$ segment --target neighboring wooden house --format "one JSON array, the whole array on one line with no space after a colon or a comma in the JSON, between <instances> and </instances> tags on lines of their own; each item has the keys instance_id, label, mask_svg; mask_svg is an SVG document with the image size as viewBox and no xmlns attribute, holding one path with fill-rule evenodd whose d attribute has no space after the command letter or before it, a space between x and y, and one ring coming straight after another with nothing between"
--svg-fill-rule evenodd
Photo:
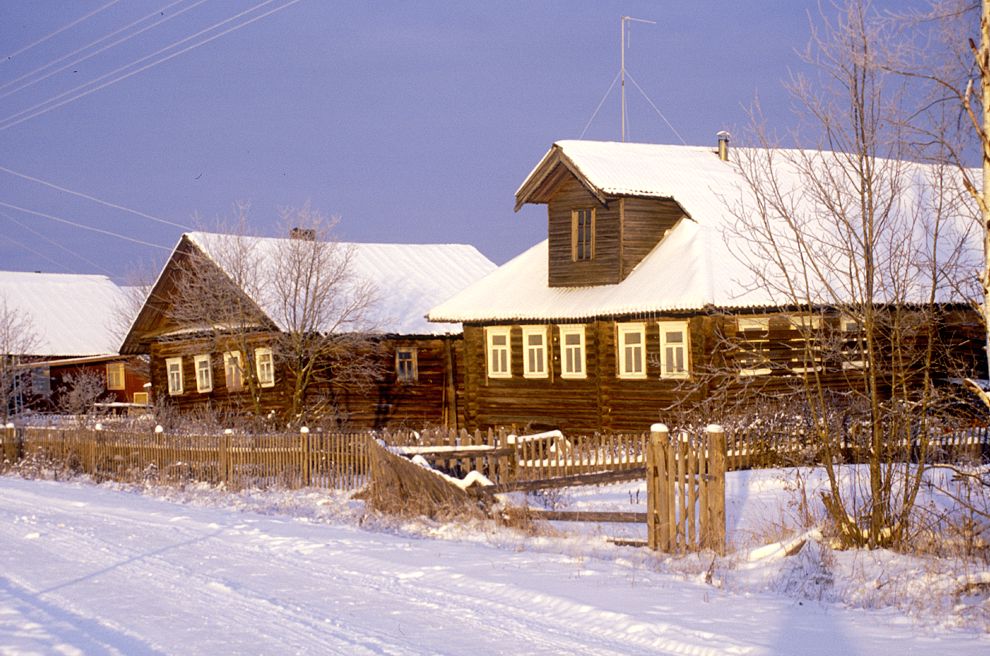
<instances>
[{"instance_id":1,"label":"neighboring wooden house","mask_svg":"<svg viewBox=\"0 0 990 656\"><path fill-rule=\"evenodd\" d=\"M4 384L9 385L8 412L15 415L27 410L51 412L59 408L60 396L72 382L82 376L101 382L103 389L98 391L99 401L109 403L147 405L148 363L144 358L118 355L121 313L126 309L126 296L123 290L107 277L100 275L61 274L0 271L0 298L9 317L19 320L20 334L7 336L8 344L17 344L18 353L4 353L11 375Z\"/></svg>"},{"instance_id":2,"label":"neighboring wooden house","mask_svg":"<svg viewBox=\"0 0 990 656\"><path fill-rule=\"evenodd\" d=\"M643 430L674 411L714 400L793 390L813 368L835 389L857 385L857 356L835 357L834 353L853 352L860 335L857 323L833 308L817 307L814 316L803 314L753 282L754 276L727 244L734 220L729 205L742 190L738 168L712 148L577 141L556 142L516 192L516 210L529 203L547 205L548 238L499 268L496 272L429 311L430 320L464 323L464 388L459 404L467 429L504 425L556 427L571 431ZM945 305L949 313L943 338L955 345L960 360L974 366L982 357L983 332L974 314L962 306ZM825 342L840 346L825 357Z\"/></svg>"},{"instance_id":3,"label":"neighboring wooden house","mask_svg":"<svg viewBox=\"0 0 990 656\"><path fill-rule=\"evenodd\" d=\"M206 408L243 413L258 410L283 416L290 406L291 387L275 348L276 338L288 334L290 329L279 317L279 298L275 290L273 266L287 240L196 232L183 234L120 347L123 354L150 354L153 393L183 411ZM340 244L336 247L351 252L350 275L353 281L374 286L377 295L369 317L382 374L372 387L353 388L338 384L329 372L310 389L310 397L332 398L334 416L347 426L379 428L403 424L413 426L455 424L461 341L461 325L430 323L424 317L429 308L491 272L496 266L472 246L443 244ZM234 341L232 330L176 320L175 305L192 262L221 272L220 278L253 312L249 330ZM251 275L233 271L237 261L252 263ZM257 383L257 404L250 394L248 382ZM232 260L228 255L236 249L240 254ZM311 239L311 235L300 233L296 238ZM251 284L235 283L241 277Z\"/></svg>"}]
</instances>

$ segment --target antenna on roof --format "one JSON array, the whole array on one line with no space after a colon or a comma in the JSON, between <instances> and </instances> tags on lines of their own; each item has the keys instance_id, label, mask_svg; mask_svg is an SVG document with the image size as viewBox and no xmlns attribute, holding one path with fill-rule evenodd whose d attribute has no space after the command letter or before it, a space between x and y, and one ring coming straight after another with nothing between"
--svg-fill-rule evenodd
<instances>
[{"instance_id":1,"label":"antenna on roof","mask_svg":"<svg viewBox=\"0 0 990 656\"><path fill-rule=\"evenodd\" d=\"M620 58L621 64L620 68L621 86L621 141L626 142L626 121L627 117L625 87L626 72L625 65L626 33L629 28L628 23L633 22L649 24L656 24L656 21L635 18L628 16L622 16L620 23L621 30L620 39Z\"/></svg>"}]
</instances>

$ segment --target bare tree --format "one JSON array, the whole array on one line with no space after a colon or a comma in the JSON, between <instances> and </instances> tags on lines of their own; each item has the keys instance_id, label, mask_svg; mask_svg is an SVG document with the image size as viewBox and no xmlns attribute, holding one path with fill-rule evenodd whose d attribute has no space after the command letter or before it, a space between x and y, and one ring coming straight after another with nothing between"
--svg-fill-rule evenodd
<instances>
[{"instance_id":1,"label":"bare tree","mask_svg":"<svg viewBox=\"0 0 990 656\"><path fill-rule=\"evenodd\" d=\"M333 232L336 222L307 207L282 210L280 224L286 239L259 238L248 234L244 208L238 208L238 220L232 228L220 227L226 234L203 234L205 252L194 250L186 254L180 265L180 282L174 287L169 318L181 329L177 335L194 331L208 336L216 351L238 351L244 357L242 376L257 415L263 412L263 390L254 358L255 348L263 342L270 344L280 389L287 391L286 419L300 421L307 412L332 411L337 392L365 389L380 377L381 367L372 315L376 299L375 288L354 273L354 247L337 241Z\"/></svg>"},{"instance_id":2,"label":"bare tree","mask_svg":"<svg viewBox=\"0 0 990 656\"><path fill-rule=\"evenodd\" d=\"M25 371L18 366L23 355L31 355L39 346L39 338L31 317L9 304L5 295L0 294L0 402L2 402L2 416L5 422L9 419L11 412L16 409L18 395L21 393L20 378Z\"/></svg>"},{"instance_id":3,"label":"bare tree","mask_svg":"<svg viewBox=\"0 0 990 656\"><path fill-rule=\"evenodd\" d=\"M67 374L63 380L63 384L57 391L57 410L62 413L75 415L80 418L94 410L94 404L107 394L105 377L102 373L92 370L84 370L74 373Z\"/></svg>"},{"instance_id":4,"label":"bare tree","mask_svg":"<svg viewBox=\"0 0 990 656\"><path fill-rule=\"evenodd\" d=\"M814 32L806 57L818 75L794 77L788 88L807 119L794 140L807 149L781 150L755 117L754 139L761 148L737 150L736 163L745 181L738 198L730 199L738 220L732 236L738 255L752 271L754 284L806 316L820 316L822 329L807 329L803 395L810 428L820 447L830 486L825 499L829 515L845 543L873 547L898 543L905 537L922 478L939 393L934 380L935 368L948 366L949 351L941 349L938 327L950 302L965 303L958 293L959 281L974 264L968 257L966 224L961 222L958 171L948 166L924 166L908 162L908 142L903 131L903 83L888 73L879 57L886 34L866 2L851 2ZM866 459L867 475L860 481L856 470L838 468L844 442L852 440ZM850 394L834 394L836 376L854 391ZM839 373L829 374L821 360L839 363ZM809 144L808 134L821 135Z\"/></svg>"}]
</instances>

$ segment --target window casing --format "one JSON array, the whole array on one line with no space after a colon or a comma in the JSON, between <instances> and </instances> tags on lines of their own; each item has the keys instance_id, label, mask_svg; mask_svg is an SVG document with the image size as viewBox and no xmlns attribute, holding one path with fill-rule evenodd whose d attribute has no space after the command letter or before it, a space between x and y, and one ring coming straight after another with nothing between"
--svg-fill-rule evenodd
<instances>
[{"instance_id":1,"label":"window casing","mask_svg":"<svg viewBox=\"0 0 990 656\"><path fill-rule=\"evenodd\" d=\"M740 350L736 358L739 368L739 375L745 377L771 375L772 371L770 358L769 343L770 317L737 317L737 331L743 334L739 341Z\"/></svg>"},{"instance_id":2,"label":"window casing","mask_svg":"<svg viewBox=\"0 0 990 656\"><path fill-rule=\"evenodd\" d=\"M643 379L647 378L646 365L646 332L644 323L617 324L618 360L618 377L625 379Z\"/></svg>"},{"instance_id":3,"label":"window casing","mask_svg":"<svg viewBox=\"0 0 990 656\"><path fill-rule=\"evenodd\" d=\"M255 351L255 361L258 384L262 387L273 387L275 383L273 354L271 348L257 348Z\"/></svg>"},{"instance_id":4,"label":"window casing","mask_svg":"<svg viewBox=\"0 0 990 656\"><path fill-rule=\"evenodd\" d=\"M511 378L511 327L490 327L486 328L487 372L489 378Z\"/></svg>"},{"instance_id":5,"label":"window casing","mask_svg":"<svg viewBox=\"0 0 990 656\"><path fill-rule=\"evenodd\" d=\"M397 382L404 383L414 383L418 381L418 355L416 347L400 347L396 349L395 359L396 377Z\"/></svg>"},{"instance_id":6,"label":"window casing","mask_svg":"<svg viewBox=\"0 0 990 656\"><path fill-rule=\"evenodd\" d=\"M179 395L183 394L183 370L181 357L166 359L167 382L169 395Z\"/></svg>"},{"instance_id":7,"label":"window casing","mask_svg":"<svg viewBox=\"0 0 990 656\"><path fill-rule=\"evenodd\" d=\"M224 369L225 383L228 390L235 391L243 388L243 365L240 351L224 352Z\"/></svg>"},{"instance_id":8,"label":"window casing","mask_svg":"<svg viewBox=\"0 0 990 656\"><path fill-rule=\"evenodd\" d=\"M560 349L560 376L564 379L581 379L586 378L585 349L585 327L581 325L560 325L559 329Z\"/></svg>"},{"instance_id":9,"label":"window casing","mask_svg":"<svg viewBox=\"0 0 990 656\"><path fill-rule=\"evenodd\" d=\"M572 210L571 219L572 248L571 249L572 261L590 260L594 258L595 248L595 225L596 213L594 208L581 208Z\"/></svg>"},{"instance_id":10,"label":"window casing","mask_svg":"<svg viewBox=\"0 0 990 656\"><path fill-rule=\"evenodd\" d=\"M523 374L525 378L548 378L547 355L547 331L546 326L524 326L522 330L523 346Z\"/></svg>"},{"instance_id":11,"label":"window casing","mask_svg":"<svg viewBox=\"0 0 990 656\"><path fill-rule=\"evenodd\" d=\"M687 321L659 321L659 326L661 378L678 379L686 379L690 377L690 344L689 327Z\"/></svg>"},{"instance_id":12,"label":"window casing","mask_svg":"<svg viewBox=\"0 0 990 656\"><path fill-rule=\"evenodd\" d=\"M196 374L196 384L198 393L206 393L212 391L212 368L211 357L207 354L194 356L194 367Z\"/></svg>"},{"instance_id":13,"label":"window casing","mask_svg":"<svg viewBox=\"0 0 990 656\"><path fill-rule=\"evenodd\" d=\"M107 390L125 390L125 365L121 362L116 363L110 363L106 365L106 374Z\"/></svg>"}]
</instances>

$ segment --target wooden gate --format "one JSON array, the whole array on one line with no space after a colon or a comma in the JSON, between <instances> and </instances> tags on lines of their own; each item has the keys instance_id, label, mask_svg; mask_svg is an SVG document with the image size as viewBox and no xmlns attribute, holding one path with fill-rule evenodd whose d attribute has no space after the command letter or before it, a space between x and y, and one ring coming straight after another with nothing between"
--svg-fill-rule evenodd
<instances>
[{"instance_id":1,"label":"wooden gate","mask_svg":"<svg viewBox=\"0 0 990 656\"><path fill-rule=\"evenodd\" d=\"M720 554L725 552L725 493L726 441L723 429L715 425L709 425L702 437L684 432L672 437L664 424L656 424L651 427L651 435L647 452L647 507L648 544L651 549L672 553L711 549Z\"/></svg>"}]
</instances>

